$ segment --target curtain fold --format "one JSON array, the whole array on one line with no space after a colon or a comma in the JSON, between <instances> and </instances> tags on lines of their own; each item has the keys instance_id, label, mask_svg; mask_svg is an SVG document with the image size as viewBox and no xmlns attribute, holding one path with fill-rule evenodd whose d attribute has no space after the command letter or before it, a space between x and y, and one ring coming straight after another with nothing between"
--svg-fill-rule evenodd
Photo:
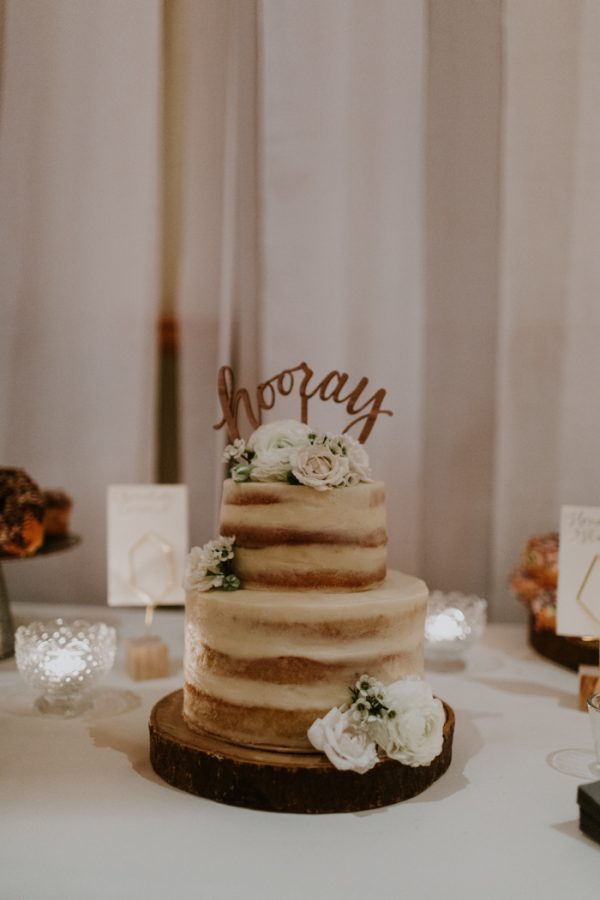
<instances>
[{"instance_id":1,"label":"curtain fold","mask_svg":"<svg viewBox=\"0 0 600 900\"><path fill-rule=\"evenodd\" d=\"M43 487L62 487L74 497L73 527L83 536L83 546L69 555L7 566L6 576L13 598L59 602L105 602L105 487L110 482L148 481L152 479L155 372L155 321L157 304L158 144L158 101L160 86L160 3L140 0L126 4L113 0L98 4L56 0L52 4L10 0L5 5L0 136L1 281L2 325L0 329L0 458L3 465L24 466Z\"/></svg>"},{"instance_id":2,"label":"curtain fold","mask_svg":"<svg viewBox=\"0 0 600 900\"><path fill-rule=\"evenodd\" d=\"M304 359L315 372L315 382L333 369L349 373L353 386L363 375L369 377L371 389L387 388L386 406L394 411L394 417L379 419L367 444L377 475L386 481L391 564L414 572L420 569L421 522L422 282L423 111L425 67L425 10L422 2L305 2L267 0L262 4L261 195L261 236L263 261L261 350L262 374L267 377ZM314 400L309 408L312 423L331 430L345 426L350 419L339 406ZM276 407L299 416L298 401Z\"/></svg>"},{"instance_id":3,"label":"curtain fold","mask_svg":"<svg viewBox=\"0 0 600 900\"><path fill-rule=\"evenodd\" d=\"M457 584L464 591L488 594L494 507L491 501L496 443L497 340L501 153L502 39L502 5L495 0L481 2L432 0L429 4L426 175L426 277L424 342L421 348L424 372L424 425L421 500L423 508L423 569L432 586L448 589Z\"/></svg>"},{"instance_id":4,"label":"curtain fold","mask_svg":"<svg viewBox=\"0 0 600 900\"><path fill-rule=\"evenodd\" d=\"M579 22L578 63L579 82L575 105L573 198L571 206L572 224L568 239L569 259L566 296L563 377L559 393L563 413L559 437L559 455L561 467L558 479L559 502L586 505L600 505L600 456L598 442L599 425L596 413L595 394L600 381L600 355L597 350L600 331L600 255L598 249L600 230L600 181L598 163L600 156L600 128L597 112L600 107L600 6L591 0L582 3Z\"/></svg>"},{"instance_id":5,"label":"curtain fold","mask_svg":"<svg viewBox=\"0 0 600 900\"><path fill-rule=\"evenodd\" d=\"M240 383L253 384L258 380L258 345L257 160L257 4L206 0L170 0L171 40L165 63L172 66L172 87L176 97L180 168L178 209L180 213L175 254L178 261L174 302L181 322L181 405L183 478L189 486L191 541L199 545L214 537L223 473L221 460L226 435L212 430L220 417L216 397L217 371L222 364L233 364Z\"/></svg>"},{"instance_id":6,"label":"curtain fold","mask_svg":"<svg viewBox=\"0 0 600 900\"><path fill-rule=\"evenodd\" d=\"M581 92L585 86L582 65L583 4L536 0L525 4L510 0L505 7L503 153L501 195L502 220L500 250L495 477L493 500L493 582L494 616L510 619L513 609L506 602L506 575L529 534L558 529L560 503L578 502L593 506L598 500L593 478L575 498L573 477L584 457L581 445L572 455L561 454L561 433L566 426L576 434L581 426L566 396L567 337L577 317L571 283L574 244L580 237L575 216L576 185L581 169L576 157L578 120L591 117L593 108ZM594 423L592 440L597 451L600 441L600 428ZM580 357L581 370L587 371L592 361L589 354ZM583 265L587 272L594 263L588 253ZM582 395L592 401L589 381ZM584 349L580 341L576 354Z\"/></svg>"}]
</instances>

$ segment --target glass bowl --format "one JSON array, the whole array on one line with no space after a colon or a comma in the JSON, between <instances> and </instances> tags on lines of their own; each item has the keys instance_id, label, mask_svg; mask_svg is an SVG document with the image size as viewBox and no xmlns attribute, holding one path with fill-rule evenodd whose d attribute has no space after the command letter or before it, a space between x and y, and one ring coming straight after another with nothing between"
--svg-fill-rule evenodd
<instances>
[{"instance_id":1,"label":"glass bowl","mask_svg":"<svg viewBox=\"0 0 600 900\"><path fill-rule=\"evenodd\" d=\"M425 658L434 661L451 661L462 660L466 652L482 635L486 625L487 601L475 595L467 595L456 591L447 593L435 590L429 597L425 628Z\"/></svg>"},{"instance_id":2,"label":"glass bowl","mask_svg":"<svg viewBox=\"0 0 600 900\"><path fill-rule=\"evenodd\" d=\"M116 633L114 628L102 623L91 624L84 620L66 622L61 618L46 622L35 622L26 626L20 626L15 633L15 647L17 668L28 685L41 693L35 705L43 712L66 716L78 715L88 704L90 690L111 668L114 662L116 646Z\"/></svg>"}]
</instances>

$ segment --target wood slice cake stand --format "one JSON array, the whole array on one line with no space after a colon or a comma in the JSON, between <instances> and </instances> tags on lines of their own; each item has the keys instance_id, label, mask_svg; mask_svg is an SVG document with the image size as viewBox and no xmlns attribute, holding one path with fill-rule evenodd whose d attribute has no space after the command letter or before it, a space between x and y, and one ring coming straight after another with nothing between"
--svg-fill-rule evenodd
<instances>
[{"instance_id":1,"label":"wood slice cake stand","mask_svg":"<svg viewBox=\"0 0 600 900\"><path fill-rule=\"evenodd\" d=\"M164 696L153 708L149 722L151 763L155 772L168 783L187 792L230 805L277 812L300 813L324 813L353 812L385 806L416 796L436 781L450 766L455 718L452 708L444 703L446 718L442 751L428 766L410 767L386 758L365 774L336 770L321 753L289 753L255 749L234 744L190 730L182 718L183 690Z\"/></svg>"}]
</instances>

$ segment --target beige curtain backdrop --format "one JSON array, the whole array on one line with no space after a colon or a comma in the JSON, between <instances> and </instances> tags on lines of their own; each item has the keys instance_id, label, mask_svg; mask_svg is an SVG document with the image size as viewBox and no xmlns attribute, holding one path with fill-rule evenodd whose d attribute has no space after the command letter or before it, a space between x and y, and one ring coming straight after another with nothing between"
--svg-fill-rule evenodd
<instances>
[{"instance_id":1,"label":"beige curtain backdrop","mask_svg":"<svg viewBox=\"0 0 600 900\"><path fill-rule=\"evenodd\" d=\"M506 578L523 542L532 532L556 527L561 502L597 504L600 430L594 408L600 329L598 252L600 177L598 173L599 8L595 0L507 0L168 0L164 3L7 0L4 17L0 160L3 229L2 301L4 326L0 332L0 447L2 462L25 465L43 481L71 486L85 545L63 561L13 565L10 587L15 598L104 602L104 491L107 481L152 479L155 374L153 330L159 308L177 310L181 324L180 403L183 478L190 486L193 543L215 535L224 436L210 428L218 417L214 380L219 365L230 361L248 386L304 359L321 375L334 368L387 388L394 418L379 420L368 445L377 475L387 482L391 563L425 577L432 587L476 591L490 598L495 619L516 619L523 613L507 593ZM314 422L336 428L343 421L339 410L314 407Z\"/></svg>"},{"instance_id":2,"label":"beige curtain backdrop","mask_svg":"<svg viewBox=\"0 0 600 900\"><path fill-rule=\"evenodd\" d=\"M494 480L492 577L498 617L509 616L510 607L503 604L503 576L523 537L534 531L557 526L560 504L600 505L600 423L595 396L600 375L600 255L598 251L600 216L599 121L600 77L600 5L593 0L508 1L504 7L505 61L501 201L495 475Z\"/></svg>"},{"instance_id":3,"label":"beige curtain backdrop","mask_svg":"<svg viewBox=\"0 0 600 900\"><path fill-rule=\"evenodd\" d=\"M4 565L10 595L16 599L80 603L105 602L105 495L107 483L146 482L152 478L155 377L154 334L157 302L158 146L160 74L161 4L150 0L88 2L15 0L4 4L0 121L0 465L23 466L45 487L64 487L75 499L73 526L84 537L81 547L65 555Z\"/></svg>"}]
</instances>

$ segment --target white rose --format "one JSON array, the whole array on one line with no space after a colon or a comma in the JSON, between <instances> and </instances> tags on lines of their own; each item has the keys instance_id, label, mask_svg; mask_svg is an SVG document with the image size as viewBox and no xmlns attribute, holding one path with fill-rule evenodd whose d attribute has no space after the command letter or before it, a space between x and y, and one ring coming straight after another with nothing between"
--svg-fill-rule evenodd
<instances>
[{"instance_id":1,"label":"white rose","mask_svg":"<svg viewBox=\"0 0 600 900\"><path fill-rule=\"evenodd\" d=\"M369 732L371 736L388 756L406 765L413 766L427 765L442 751L445 714L442 703L433 696L430 686L424 681L407 678L394 683L385 688L384 703L393 713L393 717L379 719L370 726Z\"/></svg>"},{"instance_id":2,"label":"white rose","mask_svg":"<svg viewBox=\"0 0 600 900\"><path fill-rule=\"evenodd\" d=\"M325 753L332 764L339 770L348 770L363 774L375 766L379 762L375 743L371 741L366 733L354 727L346 714L334 707L321 719L317 719L309 728L307 734L312 745L318 750Z\"/></svg>"},{"instance_id":3,"label":"white rose","mask_svg":"<svg viewBox=\"0 0 600 900\"><path fill-rule=\"evenodd\" d=\"M251 436L246 447L255 454L251 463L252 467L251 476L252 481L285 481L291 468L290 455L296 448L308 445L309 435L314 432L308 425L292 420L283 420L261 426Z\"/></svg>"},{"instance_id":4,"label":"white rose","mask_svg":"<svg viewBox=\"0 0 600 900\"><path fill-rule=\"evenodd\" d=\"M295 451L292 460L292 475L302 484L322 491L333 487L345 485L349 472L349 465L347 457L332 452L330 448L322 444L308 446Z\"/></svg>"}]
</instances>

